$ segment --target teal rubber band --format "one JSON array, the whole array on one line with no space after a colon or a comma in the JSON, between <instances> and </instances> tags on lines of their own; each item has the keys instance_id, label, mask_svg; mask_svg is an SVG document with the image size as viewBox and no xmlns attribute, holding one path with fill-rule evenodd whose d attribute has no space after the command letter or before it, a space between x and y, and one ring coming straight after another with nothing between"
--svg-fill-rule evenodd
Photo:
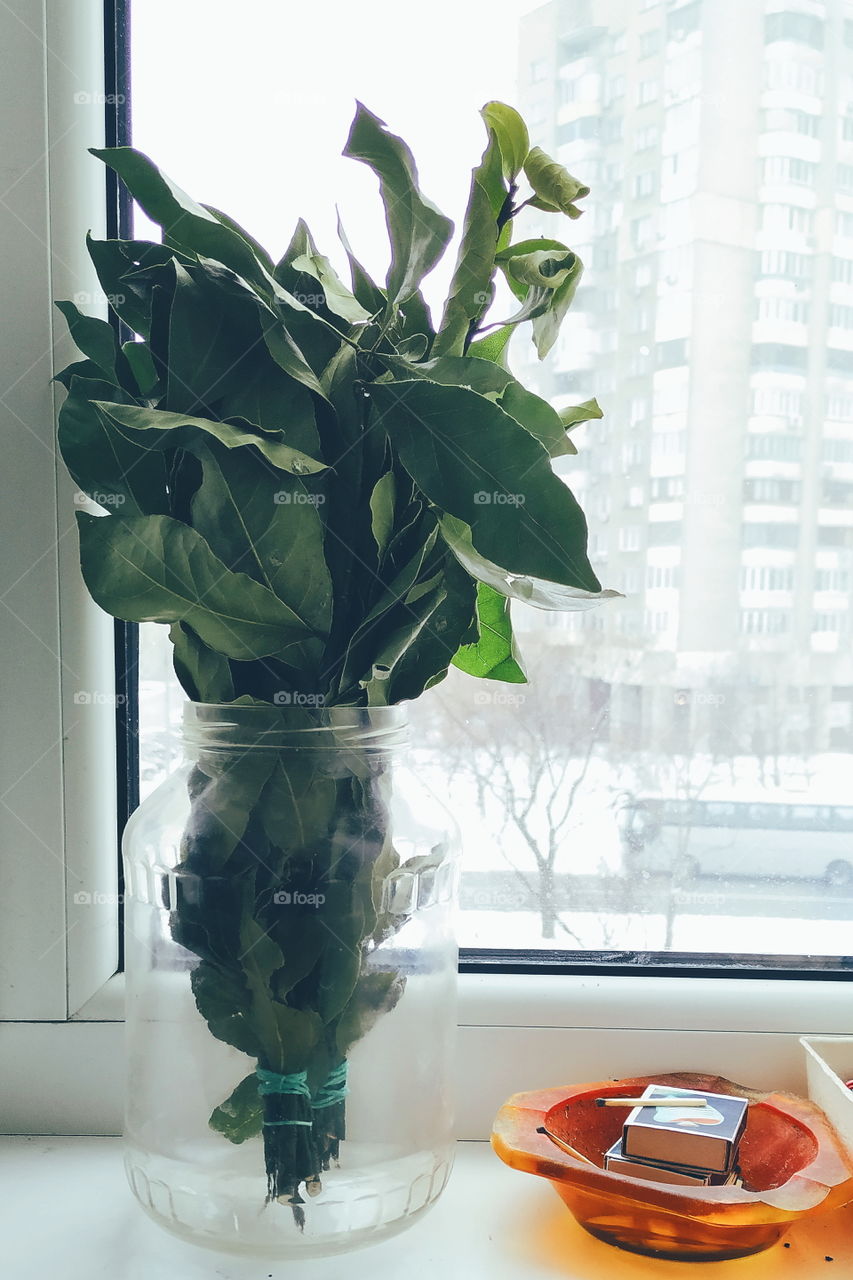
<instances>
[{"instance_id":1,"label":"teal rubber band","mask_svg":"<svg viewBox=\"0 0 853 1280\"><path fill-rule=\"evenodd\" d=\"M348 1094L347 1081L347 1062L343 1061L331 1070L324 1083L317 1091L312 1102L312 1109L317 1110L332 1106L344 1101Z\"/></svg>"},{"instance_id":2,"label":"teal rubber band","mask_svg":"<svg viewBox=\"0 0 853 1280\"><path fill-rule=\"evenodd\" d=\"M313 1127L313 1121L295 1120L268 1120L264 1119L262 1123L265 1127L284 1126L309 1127Z\"/></svg>"},{"instance_id":3,"label":"teal rubber band","mask_svg":"<svg viewBox=\"0 0 853 1280\"><path fill-rule=\"evenodd\" d=\"M302 1096L310 1099L311 1095L307 1080L307 1073L303 1071L289 1074L284 1074L257 1067L255 1073L258 1079L258 1092L262 1095L291 1095Z\"/></svg>"}]
</instances>

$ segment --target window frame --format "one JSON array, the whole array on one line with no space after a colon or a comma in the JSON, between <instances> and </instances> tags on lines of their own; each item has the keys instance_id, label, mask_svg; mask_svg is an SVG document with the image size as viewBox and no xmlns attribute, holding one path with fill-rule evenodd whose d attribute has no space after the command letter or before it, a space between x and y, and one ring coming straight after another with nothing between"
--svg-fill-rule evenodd
<instances>
[{"instance_id":1,"label":"window frame","mask_svg":"<svg viewBox=\"0 0 853 1280\"><path fill-rule=\"evenodd\" d=\"M80 710L74 694L88 689L120 694L135 668L132 644L91 601L80 577L72 515L74 488L60 464L45 467L43 449L54 450L54 413L60 393L39 370L5 393L24 428L11 495L21 490L22 500L3 515L13 545L40 546L46 512L56 531L55 544L45 552L46 571L32 587L41 623L56 642L49 656L4 616L16 678L6 703L27 793L0 808L0 828L19 855L14 892L0 896L0 935L8 941L0 999L0 1070L7 1082L0 1127L5 1132L117 1133L122 1079L124 979L117 969L117 909L74 903L81 884L118 891L115 841L121 800L127 808L129 749L123 757L124 791L117 784L117 718L108 699ZM752 971L735 957L712 957L713 967L700 969L696 957L666 955L642 965L630 954L551 952L462 952L460 1026L460 1136L481 1136L493 1100L536 1079L563 1077L566 1063L579 1051L586 1070L602 1075L639 1070L643 1063L709 1064L736 1077L750 1069L752 1082L795 1086L800 1077L797 1035L849 1032L848 971L792 965ZM118 92L105 78L118 22L129 0L81 0L73 7L23 0L16 12L0 9L0 31L18 112L0 124L13 163L28 177L27 222L10 218L4 260L25 251L32 265L19 298L24 342L42 341L58 369L75 355L61 320L54 328L51 299L82 293L98 298L98 283L84 248L85 231L107 232L103 177L85 147L111 139L97 98ZM41 821L50 823L52 846L40 854ZM120 726L132 718L132 703L121 704ZM32 225L46 231L34 250ZM33 828L22 840L21 822Z\"/></svg>"}]
</instances>

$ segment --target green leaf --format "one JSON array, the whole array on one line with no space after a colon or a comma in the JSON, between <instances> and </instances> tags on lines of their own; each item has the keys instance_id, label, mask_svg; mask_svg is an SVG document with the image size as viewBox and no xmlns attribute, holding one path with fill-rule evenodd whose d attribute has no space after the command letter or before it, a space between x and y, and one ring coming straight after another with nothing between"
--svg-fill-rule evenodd
<instances>
[{"instance_id":1,"label":"green leaf","mask_svg":"<svg viewBox=\"0 0 853 1280\"><path fill-rule=\"evenodd\" d=\"M372 533L381 559L389 543L393 532L395 508L395 480L393 472L389 471L380 477L373 489L370 499Z\"/></svg>"},{"instance_id":2,"label":"green leaf","mask_svg":"<svg viewBox=\"0 0 853 1280\"><path fill-rule=\"evenodd\" d=\"M468 355L478 357L489 360L506 368L506 346L514 331L515 326L510 324L497 327L484 336L472 342L468 350Z\"/></svg>"},{"instance_id":3,"label":"green leaf","mask_svg":"<svg viewBox=\"0 0 853 1280\"><path fill-rule=\"evenodd\" d=\"M170 637L173 647L173 663L177 677L188 697L194 701L209 703L231 702L234 697L234 689L228 659L206 647L193 630L185 623L175 623L170 629Z\"/></svg>"},{"instance_id":4,"label":"green leaf","mask_svg":"<svg viewBox=\"0 0 853 1280\"><path fill-rule=\"evenodd\" d=\"M498 239L498 218L508 193L501 172L501 155L496 137L492 133L479 167L473 171L471 187L457 262L443 316L433 347L433 355L463 355L470 331L486 312L494 296L493 278Z\"/></svg>"},{"instance_id":5,"label":"green leaf","mask_svg":"<svg viewBox=\"0 0 853 1280\"><path fill-rule=\"evenodd\" d=\"M133 439L128 439L94 407L93 400L97 396L122 394L118 388L106 382L74 377L71 382L71 389L60 410L58 421L58 443L64 462L76 484L94 500L130 515L163 514L168 513L167 471L162 454L151 452Z\"/></svg>"},{"instance_id":6,"label":"green leaf","mask_svg":"<svg viewBox=\"0 0 853 1280\"><path fill-rule=\"evenodd\" d=\"M322 776L314 760L292 753L285 759L279 757L263 794L259 815L265 831L272 845L289 853L302 848L312 850L318 842L326 838L335 818L337 794L334 779Z\"/></svg>"},{"instance_id":7,"label":"green leaf","mask_svg":"<svg viewBox=\"0 0 853 1280\"><path fill-rule=\"evenodd\" d=\"M158 383L158 374L148 345L143 341L128 341L123 344L121 349L133 375L139 397L144 398L153 395Z\"/></svg>"},{"instance_id":8,"label":"green leaf","mask_svg":"<svg viewBox=\"0 0 853 1280\"><path fill-rule=\"evenodd\" d=\"M518 284L548 290L556 290L576 268L577 260L576 255L570 250L558 255L548 249L540 249L524 253L520 252L520 246L514 246L500 255L501 264L505 267L507 277Z\"/></svg>"},{"instance_id":9,"label":"green leaf","mask_svg":"<svg viewBox=\"0 0 853 1280\"><path fill-rule=\"evenodd\" d=\"M351 324L361 323L369 319L371 312L360 304L357 298L341 281L328 258L319 253L306 226L307 250L294 258L290 265L294 270L302 272L316 280L321 286L325 300L325 304L329 311Z\"/></svg>"},{"instance_id":10,"label":"green leaf","mask_svg":"<svg viewBox=\"0 0 853 1280\"><path fill-rule=\"evenodd\" d=\"M134 433L147 433L142 437L148 449L193 448L212 439L229 450L252 446L279 470L298 475L315 474L326 469L324 464L294 449L270 435L263 435L250 423L239 421L232 423L220 422L186 414L93 400L93 407L116 425L130 442L134 441Z\"/></svg>"},{"instance_id":11,"label":"green leaf","mask_svg":"<svg viewBox=\"0 0 853 1280\"><path fill-rule=\"evenodd\" d=\"M309 493L297 478L280 474L249 450L236 459L215 445L198 451L202 464L202 482L192 499L192 523L214 552L230 569L245 573L272 591L311 632L326 634L331 624L332 586L324 556L322 523L317 510L325 495Z\"/></svg>"},{"instance_id":12,"label":"green leaf","mask_svg":"<svg viewBox=\"0 0 853 1280\"><path fill-rule=\"evenodd\" d=\"M405 989L405 978L396 972L380 970L363 974L356 985L351 998L339 1020L336 1033L336 1045L341 1056L345 1056L354 1043L367 1034L380 1017L393 1009L400 999Z\"/></svg>"},{"instance_id":13,"label":"green leaf","mask_svg":"<svg viewBox=\"0 0 853 1280\"><path fill-rule=\"evenodd\" d=\"M539 357L543 359L554 344L561 324L577 290L583 271L583 263L573 252L559 242L543 239L519 242L499 254L497 260L516 296L523 299L523 307L508 323L515 324L527 319L533 320L533 335Z\"/></svg>"},{"instance_id":14,"label":"green leaf","mask_svg":"<svg viewBox=\"0 0 853 1280\"><path fill-rule=\"evenodd\" d=\"M239 1144L250 1138L260 1136L263 1131L263 1102L258 1090L258 1078L253 1071L239 1083L225 1101L213 1110L209 1120L209 1127L222 1135L234 1144Z\"/></svg>"},{"instance_id":15,"label":"green leaf","mask_svg":"<svg viewBox=\"0 0 853 1280\"><path fill-rule=\"evenodd\" d=\"M494 132L499 146L504 176L508 182L513 182L521 171L530 150L529 136L526 124L517 111L508 105L498 101L491 101L482 108L481 114L488 127Z\"/></svg>"},{"instance_id":16,"label":"green leaf","mask_svg":"<svg viewBox=\"0 0 853 1280\"><path fill-rule=\"evenodd\" d=\"M274 752L257 751L240 755L207 753L204 758L204 768L197 762L193 771L190 793L192 802L190 816L182 842L182 862L206 875L220 875L243 840L256 807L275 765ZM227 905L232 908L236 905L230 892ZM229 952L231 937L229 933L226 948Z\"/></svg>"},{"instance_id":17,"label":"green leaf","mask_svg":"<svg viewBox=\"0 0 853 1280\"><path fill-rule=\"evenodd\" d=\"M587 421L604 418L603 412L598 404L597 400L593 398L576 406L568 406L558 411L561 420L567 432L572 430L576 426ZM576 454L577 450L573 443L567 438L568 452Z\"/></svg>"},{"instance_id":18,"label":"green leaf","mask_svg":"<svg viewBox=\"0 0 853 1280\"><path fill-rule=\"evenodd\" d=\"M168 323L168 351L161 354L166 370L166 392L160 407L169 411L215 417L217 401L231 389L242 384L244 360L263 342L256 298L243 288L232 289L233 277L219 278L202 269L185 267L176 262L173 266L174 285Z\"/></svg>"},{"instance_id":19,"label":"green leaf","mask_svg":"<svg viewBox=\"0 0 853 1280\"><path fill-rule=\"evenodd\" d=\"M272 283L268 272L242 231L237 231L178 187L144 154L130 147L90 148L90 152L114 170L148 217L162 228L165 237L179 247L217 260L268 293Z\"/></svg>"},{"instance_id":20,"label":"green leaf","mask_svg":"<svg viewBox=\"0 0 853 1280\"><path fill-rule=\"evenodd\" d=\"M286 374L269 354L265 345L247 354L242 364L242 376L238 384L231 387L219 402L217 416L225 420L240 418L258 428L279 433L286 444L312 458L321 456L312 395L305 386Z\"/></svg>"},{"instance_id":21,"label":"green leaf","mask_svg":"<svg viewBox=\"0 0 853 1280\"><path fill-rule=\"evenodd\" d=\"M382 415L382 424L399 453L403 465L432 503L470 526L475 549L513 574L537 576L585 590L597 591L599 586L586 555L587 529L583 513L568 488L551 471L547 453L539 443L495 403L465 388L418 381L372 384L370 396Z\"/></svg>"},{"instance_id":22,"label":"green leaf","mask_svg":"<svg viewBox=\"0 0 853 1280\"><path fill-rule=\"evenodd\" d=\"M339 214L337 220L337 233L348 259L352 282L352 292L368 313L374 315L384 310L387 301L385 293L379 288L355 256L344 229Z\"/></svg>"},{"instance_id":23,"label":"green leaf","mask_svg":"<svg viewBox=\"0 0 853 1280\"><path fill-rule=\"evenodd\" d=\"M203 961L190 974L191 986L199 1011L208 1024L211 1032L216 1038L252 1056L258 1056L261 1046L248 1019L249 993L240 980L230 969Z\"/></svg>"},{"instance_id":24,"label":"green leaf","mask_svg":"<svg viewBox=\"0 0 853 1280\"><path fill-rule=\"evenodd\" d=\"M462 644L476 637L475 603L476 599L476 583L449 553L443 565L443 596L418 632L393 673L391 692L393 702L413 700L446 676L447 669Z\"/></svg>"},{"instance_id":25,"label":"green leaf","mask_svg":"<svg viewBox=\"0 0 853 1280\"><path fill-rule=\"evenodd\" d=\"M83 576L90 593L99 605L114 616L129 621L186 622L211 649L236 660L251 661L270 655L288 656L293 662L307 659L305 628L291 611L269 591L244 574L230 571L195 530L167 516L133 517L96 517L80 512L78 518Z\"/></svg>"},{"instance_id":26,"label":"green leaf","mask_svg":"<svg viewBox=\"0 0 853 1280\"><path fill-rule=\"evenodd\" d=\"M569 174L567 170L538 147L533 147L524 162L524 172L537 198L535 207L548 211L562 212L571 218L578 218L583 211L578 208L575 202L589 195L590 189Z\"/></svg>"},{"instance_id":27,"label":"green leaf","mask_svg":"<svg viewBox=\"0 0 853 1280\"><path fill-rule=\"evenodd\" d=\"M98 366L109 379L120 385L127 385L129 370L122 358L115 331L109 323L101 319L84 315L71 301L59 301L54 304L62 313L68 323L70 333L73 340L81 352ZM120 360L122 364L123 379L120 380L116 366Z\"/></svg>"},{"instance_id":28,"label":"green leaf","mask_svg":"<svg viewBox=\"0 0 853 1280\"><path fill-rule=\"evenodd\" d=\"M419 593L410 601L389 615L393 620L400 620L393 630L384 632L383 639L376 651L370 672L359 683L366 693L368 706L385 706L397 701L396 680L401 671L404 660L411 652L446 596L446 587L440 578L436 585Z\"/></svg>"},{"instance_id":29,"label":"green leaf","mask_svg":"<svg viewBox=\"0 0 853 1280\"><path fill-rule=\"evenodd\" d=\"M549 403L525 388L508 370L490 361L469 355L463 357L447 356L412 366L401 360L387 358L387 364L401 378L420 376L440 384L467 387L492 400L544 445L552 457L560 456L577 452L568 440L561 417Z\"/></svg>"},{"instance_id":30,"label":"green leaf","mask_svg":"<svg viewBox=\"0 0 853 1280\"><path fill-rule=\"evenodd\" d=\"M201 206L221 223L243 239L267 271L273 272L273 261L265 248L243 227L227 214L213 206L205 203Z\"/></svg>"},{"instance_id":31,"label":"green leaf","mask_svg":"<svg viewBox=\"0 0 853 1280\"><path fill-rule=\"evenodd\" d=\"M88 233L86 244L100 283L110 306L133 331L146 339L150 337L152 284L145 274L149 269L170 266L174 261L190 262L191 258L156 241L95 240Z\"/></svg>"},{"instance_id":32,"label":"green leaf","mask_svg":"<svg viewBox=\"0 0 853 1280\"><path fill-rule=\"evenodd\" d=\"M453 659L453 664L468 674L473 676L515 683L525 683L527 678L521 665L514 641L510 617L510 600L487 584L480 581L477 586L477 610L478 638L475 643L461 647Z\"/></svg>"},{"instance_id":33,"label":"green leaf","mask_svg":"<svg viewBox=\"0 0 853 1280\"><path fill-rule=\"evenodd\" d=\"M487 559L474 548L470 529L463 521L445 515L440 521L441 535L461 564L473 577L491 586L501 594L537 608L558 611L581 611L595 607L607 599L622 597L620 592L612 590L587 590L529 575L514 575L498 564Z\"/></svg>"},{"instance_id":34,"label":"green leaf","mask_svg":"<svg viewBox=\"0 0 853 1280\"><path fill-rule=\"evenodd\" d=\"M453 225L419 190L416 165L408 146L397 136L387 132L385 124L359 102L343 155L366 163L378 175L385 210L392 254L387 280L388 300L395 303L404 303L417 289L424 276L430 272L442 255L452 235Z\"/></svg>"},{"instance_id":35,"label":"green leaf","mask_svg":"<svg viewBox=\"0 0 853 1280\"><path fill-rule=\"evenodd\" d=\"M287 1073L305 1069L312 1051L322 1036L323 1022L316 1013L289 1007L276 1000L271 993L271 980L274 973L285 964L283 953L270 934L251 914L251 900L247 898L240 924L240 960L251 997L251 1019L272 1069Z\"/></svg>"},{"instance_id":36,"label":"green leaf","mask_svg":"<svg viewBox=\"0 0 853 1280\"><path fill-rule=\"evenodd\" d=\"M566 431L571 430L574 426L584 422L603 418L603 413L596 399L593 398L576 406L568 406L557 411Z\"/></svg>"}]
</instances>

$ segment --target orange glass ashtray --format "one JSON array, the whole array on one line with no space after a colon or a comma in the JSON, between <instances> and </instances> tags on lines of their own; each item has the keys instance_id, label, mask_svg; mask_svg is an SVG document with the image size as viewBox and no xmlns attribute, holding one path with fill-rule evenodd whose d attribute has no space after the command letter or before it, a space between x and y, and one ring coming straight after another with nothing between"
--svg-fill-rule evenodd
<instances>
[{"instance_id":1,"label":"orange glass ashtray","mask_svg":"<svg viewBox=\"0 0 853 1280\"><path fill-rule=\"evenodd\" d=\"M579 1223L595 1237L633 1252L679 1260L723 1260L754 1254L771 1246L803 1215L835 1209L853 1201L853 1164L823 1112L805 1099L782 1093L759 1093L718 1077L693 1073L676 1073L582 1084L513 1095L497 1114L492 1135L493 1150L510 1166L548 1179ZM744 1186L676 1186L640 1180L603 1169L603 1154L619 1138L628 1110L596 1107L595 1098L639 1095L651 1083L744 1097L749 1100L746 1129L740 1143L738 1166ZM544 1128L594 1164L567 1154L540 1128Z\"/></svg>"}]
</instances>

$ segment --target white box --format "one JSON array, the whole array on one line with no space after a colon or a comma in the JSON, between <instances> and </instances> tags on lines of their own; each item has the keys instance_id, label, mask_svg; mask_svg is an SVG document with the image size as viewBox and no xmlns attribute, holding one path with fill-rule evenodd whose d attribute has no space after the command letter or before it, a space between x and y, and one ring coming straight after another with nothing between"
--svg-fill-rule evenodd
<instances>
[{"instance_id":1,"label":"white box","mask_svg":"<svg viewBox=\"0 0 853 1280\"><path fill-rule=\"evenodd\" d=\"M853 1080L853 1035L825 1037L801 1037L800 1041L805 1051L809 1097L824 1111L851 1153L853 1155L853 1090L846 1088L845 1081Z\"/></svg>"}]
</instances>

